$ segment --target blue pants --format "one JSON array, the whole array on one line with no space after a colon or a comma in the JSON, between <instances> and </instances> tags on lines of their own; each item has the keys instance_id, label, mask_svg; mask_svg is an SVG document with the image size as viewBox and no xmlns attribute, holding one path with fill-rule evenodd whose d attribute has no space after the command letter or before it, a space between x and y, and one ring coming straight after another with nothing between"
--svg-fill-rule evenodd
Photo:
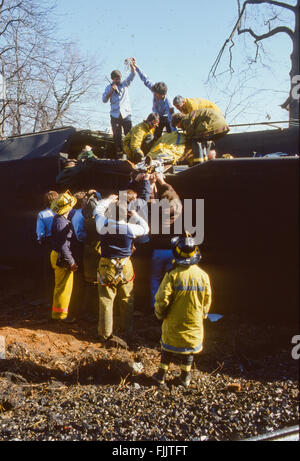
<instances>
[{"instance_id":1,"label":"blue pants","mask_svg":"<svg viewBox=\"0 0 300 461\"><path fill-rule=\"evenodd\" d=\"M154 309L155 295L166 272L172 268L172 261L174 258L172 249L154 249L153 251L151 265L151 304Z\"/></svg>"}]
</instances>

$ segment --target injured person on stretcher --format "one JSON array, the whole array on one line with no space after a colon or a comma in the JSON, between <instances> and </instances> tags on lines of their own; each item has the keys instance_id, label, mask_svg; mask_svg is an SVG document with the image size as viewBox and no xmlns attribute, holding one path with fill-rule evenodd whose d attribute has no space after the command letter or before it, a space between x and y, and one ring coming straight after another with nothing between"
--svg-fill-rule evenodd
<instances>
[{"instance_id":1,"label":"injured person on stretcher","mask_svg":"<svg viewBox=\"0 0 300 461\"><path fill-rule=\"evenodd\" d=\"M139 170L151 172L154 171L163 173L165 169L164 166L171 165L187 165L192 166L194 163L194 158L195 156L192 143L183 132L176 132L166 133L161 136L153 145L148 153L140 162L135 165L135 168ZM205 149L205 154L203 157L203 161L215 159L217 154L216 153L215 146L213 141L209 141L201 148Z\"/></svg>"}]
</instances>

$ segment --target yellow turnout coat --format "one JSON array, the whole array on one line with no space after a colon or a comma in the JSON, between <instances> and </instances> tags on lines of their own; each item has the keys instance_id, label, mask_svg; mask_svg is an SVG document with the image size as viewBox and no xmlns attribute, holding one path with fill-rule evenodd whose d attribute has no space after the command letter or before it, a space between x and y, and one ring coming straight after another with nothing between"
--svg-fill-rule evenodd
<instances>
[{"instance_id":1,"label":"yellow turnout coat","mask_svg":"<svg viewBox=\"0 0 300 461\"><path fill-rule=\"evenodd\" d=\"M203 318L206 318L211 304L211 291L209 275L196 264L193 265L185 266L177 265L171 270L166 273L163 279L155 297L155 313L158 319L163 319L161 343L163 349L170 352L185 354L194 354L202 351L204 334L203 327Z\"/></svg>"},{"instance_id":2,"label":"yellow turnout coat","mask_svg":"<svg viewBox=\"0 0 300 461\"><path fill-rule=\"evenodd\" d=\"M217 105L211 101L206 99L200 98L185 98L185 102L183 106L180 111L185 114L187 114L195 110L206 109L213 109L219 112L221 112L221 111Z\"/></svg>"},{"instance_id":3,"label":"yellow turnout coat","mask_svg":"<svg viewBox=\"0 0 300 461\"><path fill-rule=\"evenodd\" d=\"M225 119L222 114L218 111L211 109L199 109L191 112L183 117L181 121L181 126L182 130L186 133L187 138L195 138L208 137L212 138L217 136L224 135L230 130Z\"/></svg>"},{"instance_id":4,"label":"yellow turnout coat","mask_svg":"<svg viewBox=\"0 0 300 461\"><path fill-rule=\"evenodd\" d=\"M133 127L128 134L124 137L123 142L123 148L128 157L131 162L134 158L134 155L136 152L143 155L143 152L141 148L143 142L147 135L154 133L154 127L151 128L148 124L144 121Z\"/></svg>"}]
</instances>

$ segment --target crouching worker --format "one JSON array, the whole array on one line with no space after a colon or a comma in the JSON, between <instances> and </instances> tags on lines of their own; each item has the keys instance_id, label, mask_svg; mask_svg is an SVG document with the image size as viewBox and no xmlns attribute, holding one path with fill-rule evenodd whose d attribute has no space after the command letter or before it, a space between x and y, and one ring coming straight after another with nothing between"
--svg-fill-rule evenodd
<instances>
[{"instance_id":1,"label":"crouching worker","mask_svg":"<svg viewBox=\"0 0 300 461\"><path fill-rule=\"evenodd\" d=\"M172 122L173 126L182 129L185 133L187 138L191 144L193 155L193 163L196 164L207 160L207 155L211 148L212 141L224 136L229 132L229 128L225 119L220 111L208 108L195 110L185 115L181 113L177 113L172 116Z\"/></svg>"},{"instance_id":2,"label":"crouching worker","mask_svg":"<svg viewBox=\"0 0 300 461\"><path fill-rule=\"evenodd\" d=\"M52 308L52 320L63 320L67 318L73 286L73 272L77 270L78 266L72 253L72 244L75 238L72 223L73 208L77 201L75 197L71 195L68 190L64 193L60 194L56 200L51 204L51 208L56 214L54 217L52 227L52 251L50 257L52 267L54 271L55 279L55 283Z\"/></svg>"},{"instance_id":3,"label":"crouching worker","mask_svg":"<svg viewBox=\"0 0 300 461\"><path fill-rule=\"evenodd\" d=\"M99 201L93 213L95 217L97 231L100 235L101 247L101 257L98 270L99 313L98 330L99 339L109 345L119 345L127 348L126 340L131 338L133 327L133 292L134 274L131 259L133 240L137 237L147 234L149 230L148 223L134 211L127 212L127 191L123 191L121 199L116 195L112 195L107 199ZM124 339L113 335L113 331L119 333ZM118 212L119 219L115 220ZM109 217L104 216L107 212Z\"/></svg>"},{"instance_id":4,"label":"crouching worker","mask_svg":"<svg viewBox=\"0 0 300 461\"><path fill-rule=\"evenodd\" d=\"M160 384L164 384L170 362L180 364L181 372L179 380L182 385L188 388L191 378L191 371L194 355L200 352L203 347L203 319L207 317L211 302L211 290L209 276L198 266L201 256L193 238L189 236L182 236L172 238L173 251L175 259L173 268L165 274L155 298L155 314L158 319L163 320L161 342L162 351L159 371L153 375L153 379Z\"/></svg>"},{"instance_id":5,"label":"crouching worker","mask_svg":"<svg viewBox=\"0 0 300 461\"><path fill-rule=\"evenodd\" d=\"M127 134L123 140L123 149L127 156L128 160L134 163L138 163L143 160L144 156L149 150L151 141L153 141L154 137L154 132L159 123L159 115L156 113L150 113L147 119L132 128L130 132Z\"/></svg>"}]
</instances>

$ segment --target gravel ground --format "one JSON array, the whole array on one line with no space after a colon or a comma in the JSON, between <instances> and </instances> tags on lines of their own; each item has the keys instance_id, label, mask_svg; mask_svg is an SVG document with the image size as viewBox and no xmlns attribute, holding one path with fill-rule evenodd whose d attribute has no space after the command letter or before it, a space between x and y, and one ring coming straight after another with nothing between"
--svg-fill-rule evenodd
<instances>
[{"instance_id":1,"label":"gravel ground","mask_svg":"<svg viewBox=\"0 0 300 461\"><path fill-rule=\"evenodd\" d=\"M140 314L135 316L136 341L126 350L119 348L105 348L95 337L95 326L84 322L75 325L53 326L47 319L47 308L36 301L29 300L30 292L20 299L19 294L6 288L0 295L0 334L6 337L6 358L0 361L0 441L7 441L154 441L158 442L239 440L297 424L299 420L299 362L291 357L291 337L297 334L294 325L265 325L234 315L226 315L216 323L205 322L205 350L195 358L190 389L178 385L179 367L171 365L166 387L157 387L150 377L157 369L160 359L159 341L161 324L151 315Z\"/></svg>"},{"instance_id":2,"label":"gravel ground","mask_svg":"<svg viewBox=\"0 0 300 461\"><path fill-rule=\"evenodd\" d=\"M299 420L299 395L297 373L297 362L291 359L289 351L281 351L275 354L250 360L240 356L223 356L220 362L209 353L198 357L194 368L191 387L187 389L177 385L178 367L172 366L166 386L159 388L151 382L151 375L159 362L159 349L138 346L133 350L95 348L91 346L79 354L57 358L34 352L22 343L11 343L8 348L6 360L1 360L0 371L0 440L42 440L157 441L238 440L296 424Z\"/></svg>"}]
</instances>

